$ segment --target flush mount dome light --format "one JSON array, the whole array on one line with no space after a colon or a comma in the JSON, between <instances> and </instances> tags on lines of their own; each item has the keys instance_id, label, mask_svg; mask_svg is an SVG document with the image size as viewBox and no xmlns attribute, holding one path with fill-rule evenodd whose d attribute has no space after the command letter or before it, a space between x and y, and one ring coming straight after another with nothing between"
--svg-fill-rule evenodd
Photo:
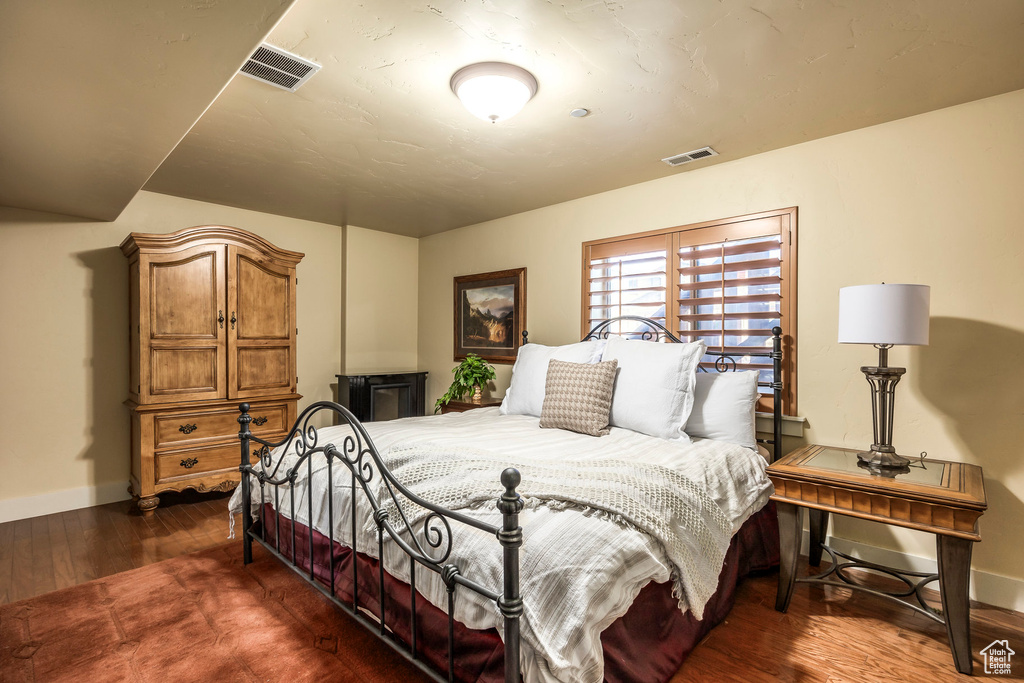
<instances>
[{"instance_id":1,"label":"flush mount dome light","mask_svg":"<svg viewBox=\"0 0 1024 683\"><path fill-rule=\"evenodd\" d=\"M492 62L484 62L466 66L458 70L452 77L450 84L452 90L472 114L486 121L495 122L507 119L519 112L528 101L536 94L538 85L535 77L523 68L506 63Z\"/></svg>"}]
</instances>

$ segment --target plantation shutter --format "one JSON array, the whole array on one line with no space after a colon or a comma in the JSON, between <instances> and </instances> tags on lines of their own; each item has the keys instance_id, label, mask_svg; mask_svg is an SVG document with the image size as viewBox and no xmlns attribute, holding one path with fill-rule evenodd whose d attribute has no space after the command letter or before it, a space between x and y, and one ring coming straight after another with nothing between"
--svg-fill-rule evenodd
<instances>
[{"instance_id":1,"label":"plantation shutter","mask_svg":"<svg viewBox=\"0 0 1024 683\"><path fill-rule=\"evenodd\" d=\"M625 315L636 315L656 320L664 325L666 321L666 301L669 290L668 270L672 244L670 234L622 240L596 245L585 251L584 294L584 327L587 331L600 321Z\"/></svg>"},{"instance_id":2,"label":"plantation shutter","mask_svg":"<svg viewBox=\"0 0 1024 683\"><path fill-rule=\"evenodd\" d=\"M777 216L680 232L676 251L677 291L677 336L688 341L703 339L710 350L740 355L746 350L759 352L771 347L773 327L789 322L789 294L784 295L784 259L788 267L790 231ZM771 358L739 356L736 369L759 371L763 394L768 395L772 365ZM713 365L716 357L710 354L702 360L705 367ZM771 405L766 395L761 402L764 409Z\"/></svg>"},{"instance_id":3,"label":"plantation shutter","mask_svg":"<svg viewBox=\"0 0 1024 683\"><path fill-rule=\"evenodd\" d=\"M758 353L772 350L772 328L781 325L786 343L783 367L785 413L795 414L795 251L793 244L796 209L788 209L638 235L584 243L584 332L605 319L631 314L653 318L685 341L705 340L709 351L742 354L745 349ZM752 369L760 372L762 398L758 409L771 411L771 359L739 355L735 369ZM701 362L710 370L717 357L711 352Z\"/></svg>"}]
</instances>

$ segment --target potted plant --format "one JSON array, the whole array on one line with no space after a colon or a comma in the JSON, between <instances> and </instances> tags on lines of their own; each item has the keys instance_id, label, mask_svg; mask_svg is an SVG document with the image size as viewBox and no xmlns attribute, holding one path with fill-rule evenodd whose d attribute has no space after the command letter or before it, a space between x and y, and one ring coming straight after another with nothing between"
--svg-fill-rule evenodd
<instances>
[{"instance_id":1,"label":"potted plant","mask_svg":"<svg viewBox=\"0 0 1024 683\"><path fill-rule=\"evenodd\" d=\"M435 402L435 413L451 401L459 399L468 393L472 392L472 399L475 403L481 400L481 387L496 376L495 369L478 355L470 353L459 365L452 369L455 378L446 393Z\"/></svg>"}]
</instances>

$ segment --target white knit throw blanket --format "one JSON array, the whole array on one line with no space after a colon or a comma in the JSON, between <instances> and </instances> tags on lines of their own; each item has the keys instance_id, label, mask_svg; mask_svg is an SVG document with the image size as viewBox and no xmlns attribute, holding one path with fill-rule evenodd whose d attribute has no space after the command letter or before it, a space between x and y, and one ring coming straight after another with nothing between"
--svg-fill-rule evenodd
<instances>
[{"instance_id":1,"label":"white knit throw blanket","mask_svg":"<svg viewBox=\"0 0 1024 683\"><path fill-rule=\"evenodd\" d=\"M587 462L552 462L518 458L515 464L523 478L518 490L526 507L542 505L555 509L575 509L587 514L600 514L623 526L646 533L660 543L673 569L674 593L684 611L688 606L699 618L718 585L718 579L731 538L731 525L719 505L690 479L666 467L610 459ZM507 460L475 449L432 446L392 449L382 456L393 475L415 495L452 511L494 503L503 491L499 478L501 471L509 465ZM377 497L388 514L390 523L401 532L403 528L394 503L381 487ZM406 516L412 526L429 512L399 496ZM369 519L366 530L376 527Z\"/></svg>"}]
</instances>

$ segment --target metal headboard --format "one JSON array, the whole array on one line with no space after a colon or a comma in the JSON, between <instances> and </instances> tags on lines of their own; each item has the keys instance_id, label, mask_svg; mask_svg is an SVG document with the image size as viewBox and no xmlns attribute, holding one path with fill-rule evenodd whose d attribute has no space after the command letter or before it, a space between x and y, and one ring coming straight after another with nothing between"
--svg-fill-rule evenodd
<instances>
[{"instance_id":1,"label":"metal headboard","mask_svg":"<svg viewBox=\"0 0 1024 683\"><path fill-rule=\"evenodd\" d=\"M772 330L772 350L745 350L741 352L726 352L707 350L705 355L715 356L714 368L718 372L737 371L737 359L746 357L767 358L772 359L772 377L770 382L758 382L758 386L770 388L773 394L773 426L771 439L758 439L759 443L772 445L772 462L782 455L782 328L776 325ZM582 341L605 339L613 335L624 335L649 341L664 341L672 343L685 343L662 324L654 320L639 316L626 315L608 319L596 325L583 337ZM636 322L636 328L626 332L613 332L612 328L622 322ZM527 333L523 331L523 343L527 342ZM702 365L701 371L708 372Z\"/></svg>"}]
</instances>

